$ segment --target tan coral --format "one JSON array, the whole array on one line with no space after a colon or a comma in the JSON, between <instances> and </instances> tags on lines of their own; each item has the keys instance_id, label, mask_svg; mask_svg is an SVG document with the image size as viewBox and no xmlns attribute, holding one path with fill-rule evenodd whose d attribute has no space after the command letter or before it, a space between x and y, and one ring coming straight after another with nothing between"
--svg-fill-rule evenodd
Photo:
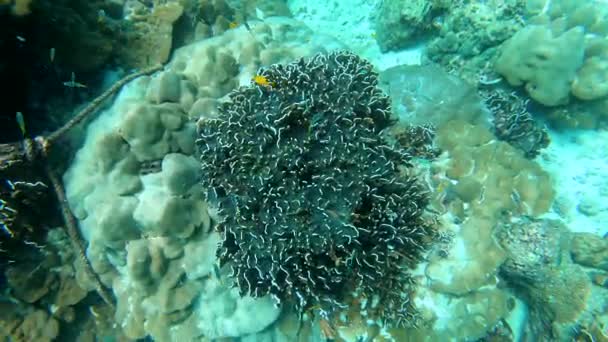
<instances>
[{"instance_id":1,"label":"tan coral","mask_svg":"<svg viewBox=\"0 0 608 342\"><path fill-rule=\"evenodd\" d=\"M594 56L586 60L584 64L579 70L571 86L572 94L578 98L584 100L593 100L608 96L608 56Z\"/></svg>"},{"instance_id":2,"label":"tan coral","mask_svg":"<svg viewBox=\"0 0 608 342\"><path fill-rule=\"evenodd\" d=\"M177 2L169 2L162 4L160 2L155 4L149 13L143 11L130 16L126 19L131 21L132 27L130 31L126 32L127 43L119 46L120 50L118 54L122 62L132 67L141 68L152 65L165 63L168 59L173 45L173 25L183 13L183 7Z\"/></svg>"},{"instance_id":3,"label":"tan coral","mask_svg":"<svg viewBox=\"0 0 608 342\"><path fill-rule=\"evenodd\" d=\"M549 27L538 25L529 25L517 33L503 44L500 49L500 53L495 63L495 70L506 78L509 83L514 86L524 85L530 96L537 101L548 106L554 106L568 103L570 94L570 88L578 70L584 62L584 30L580 27L575 27L559 35L553 33Z\"/></svg>"}]
</instances>

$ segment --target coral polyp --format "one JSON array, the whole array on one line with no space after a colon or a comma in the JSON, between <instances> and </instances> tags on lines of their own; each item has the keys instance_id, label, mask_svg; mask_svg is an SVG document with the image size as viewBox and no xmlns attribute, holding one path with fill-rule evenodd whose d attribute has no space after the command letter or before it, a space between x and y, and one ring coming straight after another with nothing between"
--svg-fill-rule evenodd
<instances>
[{"instance_id":1,"label":"coral polyp","mask_svg":"<svg viewBox=\"0 0 608 342\"><path fill-rule=\"evenodd\" d=\"M387 142L383 134L393 123L389 99L377 86L377 76L370 63L349 52L336 52L329 54L320 54L285 65L272 65L258 73L274 85L267 88L256 83L236 89L220 107L219 116L199 121L199 145L203 174L203 186L208 189L207 200L218 208L222 220L216 225L223 237L218 252L221 264L231 264L234 281L241 293L257 297L271 295L277 303L288 301L300 309L320 307L322 313L330 313L344 306L346 292L355 290L363 296L378 296L384 309L383 317L402 324L412 311L405 296L411 279L407 272L420 258L433 234L433 228L422 216L428 198L414 176L408 175L410 156L406 151Z\"/></svg>"}]
</instances>

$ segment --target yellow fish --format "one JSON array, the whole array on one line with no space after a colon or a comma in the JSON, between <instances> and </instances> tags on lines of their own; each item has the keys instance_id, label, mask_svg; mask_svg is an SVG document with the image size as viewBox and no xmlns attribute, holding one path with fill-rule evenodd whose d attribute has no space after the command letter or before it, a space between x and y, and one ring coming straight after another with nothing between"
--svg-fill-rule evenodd
<instances>
[{"instance_id":1,"label":"yellow fish","mask_svg":"<svg viewBox=\"0 0 608 342\"><path fill-rule=\"evenodd\" d=\"M238 23L233 21L234 22L230 22L229 24L229 28L231 29L234 29L238 27L239 25Z\"/></svg>"},{"instance_id":2,"label":"yellow fish","mask_svg":"<svg viewBox=\"0 0 608 342\"><path fill-rule=\"evenodd\" d=\"M272 82L268 80L268 78L262 75L256 74L252 79L252 81L256 84L260 86L267 87L273 87L275 86L275 82Z\"/></svg>"},{"instance_id":3,"label":"yellow fish","mask_svg":"<svg viewBox=\"0 0 608 342\"><path fill-rule=\"evenodd\" d=\"M26 135L26 128L23 114L21 113L23 112L16 112L16 121L18 125L23 136L24 138Z\"/></svg>"}]
</instances>

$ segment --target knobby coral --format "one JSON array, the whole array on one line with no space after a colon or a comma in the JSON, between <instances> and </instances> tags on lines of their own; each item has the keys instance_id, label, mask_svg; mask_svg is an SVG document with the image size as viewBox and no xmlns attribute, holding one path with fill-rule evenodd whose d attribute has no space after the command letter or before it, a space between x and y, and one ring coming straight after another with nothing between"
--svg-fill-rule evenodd
<instances>
[{"instance_id":1,"label":"knobby coral","mask_svg":"<svg viewBox=\"0 0 608 342\"><path fill-rule=\"evenodd\" d=\"M387 143L382 134L393 124L389 98L377 88L377 75L368 62L349 52L337 52L329 54L321 54L286 65L273 65L259 73L267 82L239 88L229 95L229 100L220 106L218 117L199 121L200 147L204 186L210 203L217 206L222 220L217 226L223 237L218 253L221 265L231 264L233 278L242 295L248 294L257 297L269 295L279 303L286 300L301 310L318 307L322 316L336 312L344 305L346 292L355 291L369 298L376 295L380 300L380 317L396 325L404 324L413 312L407 293L412 280L407 271L419 260L435 231L422 214L428 198L414 176L407 175L410 157L406 151Z\"/></svg>"}]
</instances>

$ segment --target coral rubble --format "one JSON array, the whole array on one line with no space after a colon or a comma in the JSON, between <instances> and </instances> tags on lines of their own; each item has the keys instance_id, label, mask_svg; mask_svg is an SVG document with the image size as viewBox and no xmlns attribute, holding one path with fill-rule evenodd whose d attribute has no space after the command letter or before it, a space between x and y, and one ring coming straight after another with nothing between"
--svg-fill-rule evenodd
<instances>
[{"instance_id":1,"label":"coral rubble","mask_svg":"<svg viewBox=\"0 0 608 342\"><path fill-rule=\"evenodd\" d=\"M221 263L231 262L232 274L241 293L259 297L269 294L278 302L288 300L301 309L320 306L322 315L343 307L342 296L345 290L357 289L365 296L377 295L386 301L383 316L399 325L410 319L411 311L405 292L410 279L407 266L415 265L433 235L432 226L421 216L428 199L415 178L404 174L403 168L408 166L409 154L384 142L381 132L392 125L389 99L376 87L377 77L369 63L348 52L337 52L329 54L321 54L286 65L274 65L260 72L267 82L237 89L220 108L219 117L199 122L203 186L208 189L208 200L219 207L220 213L225 219L218 224L222 239L219 255Z\"/></svg>"}]
</instances>

